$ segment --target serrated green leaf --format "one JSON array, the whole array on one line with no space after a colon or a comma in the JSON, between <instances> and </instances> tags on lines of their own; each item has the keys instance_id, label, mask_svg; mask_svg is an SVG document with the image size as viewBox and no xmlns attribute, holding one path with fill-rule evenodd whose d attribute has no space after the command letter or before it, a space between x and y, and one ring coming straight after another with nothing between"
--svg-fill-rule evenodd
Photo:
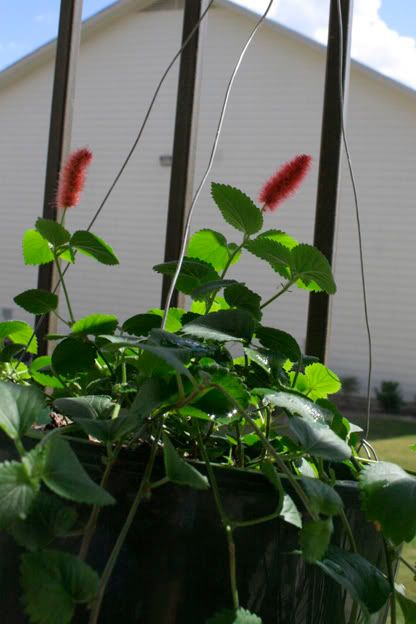
<instances>
[{"instance_id":1,"label":"serrated green leaf","mask_svg":"<svg viewBox=\"0 0 416 624\"><path fill-rule=\"evenodd\" d=\"M183 326L182 331L185 333L200 337L209 340L214 340L222 342L240 340L249 342L252 336L255 328L255 322L253 316L245 310L229 309L231 310L221 310L217 312L213 312L198 318Z\"/></svg>"},{"instance_id":2,"label":"serrated green leaf","mask_svg":"<svg viewBox=\"0 0 416 624\"><path fill-rule=\"evenodd\" d=\"M25 518L34 499L39 490L40 481L25 464L15 461L7 461L0 464L0 524L3 528L19 519Z\"/></svg>"},{"instance_id":3,"label":"serrated green leaf","mask_svg":"<svg viewBox=\"0 0 416 624\"><path fill-rule=\"evenodd\" d=\"M56 309L58 305L58 299L57 295L48 291L39 289L30 289L19 294L13 299L15 303L28 312L34 314L44 314Z\"/></svg>"},{"instance_id":4,"label":"serrated green leaf","mask_svg":"<svg viewBox=\"0 0 416 624\"><path fill-rule=\"evenodd\" d=\"M79 418L83 418L100 420L111 419L117 407L117 405L110 396L104 395L86 395L78 397L66 397L55 399L53 405L58 411L72 419Z\"/></svg>"},{"instance_id":5,"label":"serrated green leaf","mask_svg":"<svg viewBox=\"0 0 416 624\"><path fill-rule=\"evenodd\" d=\"M292 249L299 244L297 240L283 231L274 229L271 229L266 231L259 234L257 238L268 238L277 242L281 244L289 249Z\"/></svg>"},{"instance_id":6,"label":"serrated green leaf","mask_svg":"<svg viewBox=\"0 0 416 624\"><path fill-rule=\"evenodd\" d=\"M122 440L135 431L138 426L137 420L130 415L120 414L115 418L107 420L95 420L84 418L75 417L74 422L81 427L86 434L106 444L116 442Z\"/></svg>"},{"instance_id":7,"label":"serrated green leaf","mask_svg":"<svg viewBox=\"0 0 416 624\"><path fill-rule=\"evenodd\" d=\"M64 245L70 240L71 236L70 234L62 225L55 221L50 219L38 218L35 225L36 229L41 235L45 239L54 246L57 247Z\"/></svg>"},{"instance_id":8,"label":"serrated green leaf","mask_svg":"<svg viewBox=\"0 0 416 624\"><path fill-rule=\"evenodd\" d=\"M77 320L71 327L71 332L74 334L90 335L113 334L118 325L118 319L114 315L102 314L92 314Z\"/></svg>"},{"instance_id":9,"label":"serrated green leaf","mask_svg":"<svg viewBox=\"0 0 416 624\"><path fill-rule=\"evenodd\" d=\"M307 286L309 282L314 282L323 290L329 294L335 294L336 288L329 262L321 252L316 248L310 245L305 244L301 244L291 249L291 260L290 264L292 275L301 279Z\"/></svg>"},{"instance_id":10,"label":"serrated green leaf","mask_svg":"<svg viewBox=\"0 0 416 624\"><path fill-rule=\"evenodd\" d=\"M61 381L57 377L53 376L51 368L51 356L40 356L31 362L29 369L29 372L33 379L42 386L56 388L62 388L64 387ZM45 372L44 368L45 369L49 372Z\"/></svg>"},{"instance_id":11,"label":"serrated green leaf","mask_svg":"<svg viewBox=\"0 0 416 624\"><path fill-rule=\"evenodd\" d=\"M17 439L24 435L41 414L43 416L46 406L44 395L39 389L32 386L26 386L3 382L0 382L0 428L12 439Z\"/></svg>"},{"instance_id":12,"label":"serrated green leaf","mask_svg":"<svg viewBox=\"0 0 416 624\"><path fill-rule=\"evenodd\" d=\"M77 604L91 602L96 595L99 585L99 576L87 564L76 557L67 553L50 550L23 554L21 558L21 580L25 609L34 624L70 624Z\"/></svg>"},{"instance_id":13,"label":"serrated green leaf","mask_svg":"<svg viewBox=\"0 0 416 624\"><path fill-rule=\"evenodd\" d=\"M226 287L224 291L224 297L229 306L245 310L251 313L256 320L260 320L261 316L260 306L261 302L261 296L252 291L243 283L236 283Z\"/></svg>"},{"instance_id":14,"label":"serrated green leaf","mask_svg":"<svg viewBox=\"0 0 416 624\"><path fill-rule=\"evenodd\" d=\"M319 480L314 478L302 477L301 480L302 485L307 495L311 507L317 514L321 514L331 516L340 514L343 508L343 502L341 498L334 488Z\"/></svg>"},{"instance_id":15,"label":"serrated green leaf","mask_svg":"<svg viewBox=\"0 0 416 624\"><path fill-rule=\"evenodd\" d=\"M289 334L281 330L270 327L257 326L256 331L256 336L260 343L260 344L274 352L274 353L281 354L282 358L288 359L292 362L298 362L301 358L301 351L299 346L295 339Z\"/></svg>"},{"instance_id":16,"label":"serrated green leaf","mask_svg":"<svg viewBox=\"0 0 416 624\"><path fill-rule=\"evenodd\" d=\"M178 308L170 307L166 320L165 331L170 332L175 332L179 331L182 326L182 319L185 314L185 310ZM162 319L164 316L164 309L157 308L153 308L147 311L148 314L152 314L158 316Z\"/></svg>"},{"instance_id":17,"label":"serrated green leaf","mask_svg":"<svg viewBox=\"0 0 416 624\"><path fill-rule=\"evenodd\" d=\"M210 229L203 229L193 234L189 242L186 255L190 258L196 258L206 262L213 266L216 271L220 273L224 270L230 259L230 252L225 238L222 234ZM238 259L237 255L232 262L233 265Z\"/></svg>"},{"instance_id":18,"label":"serrated green leaf","mask_svg":"<svg viewBox=\"0 0 416 624\"><path fill-rule=\"evenodd\" d=\"M119 260L110 246L103 240L91 232L79 230L74 233L71 238L71 246L73 247L85 255L92 257L99 262L108 265L115 265L119 264Z\"/></svg>"},{"instance_id":19,"label":"serrated green leaf","mask_svg":"<svg viewBox=\"0 0 416 624\"><path fill-rule=\"evenodd\" d=\"M392 540L397 546L404 541L409 542L416 536L416 479L408 474L400 467L394 464L386 462L378 462L364 468L361 472L359 478L359 484L362 495L363 509L368 519L379 523L385 537Z\"/></svg>"},{"instance_id":20,"label":"serrated green leaf","mask_svg":"<svg viewBox=\"0 0 416 624\"><path fill-rule=\"evenodd\" d=\"M297 376L297 382L295 388L303 393L313 400L322 399L326 399L329 394L337 393L341 388L341 382L337 375L327 367L320 363L314 363L305 367L305 371Z\"/></svg>"},{"instance_id":21,"label":"serrated green leaf","mask_svg":"<svg viewBox=\"0 0 416 624\"><path fill-rule=\"evenodd\" d=\"M0 340L7 338L16 344L20 344L25 346L27 351L30 353L37 354L37 339L32 327L26 322L14 320L0 322Z\"/></svg>"},{"instance_id":22,"label":"serrated green leaf","mask_svg":"<svg viewBox=\"0 0 416 624\"><path fill-rule=\"evenodd\" d=\"M262 620L256 615L244 609L240 608L236 610L225 610L215 615L206 622L206 624L262 624Z\"/></svg>"},{"instance_id":23,"label":"serrated green leaf","mask_svg":"<svg viewBox=\"0 0 416 624\"><path fill-rule=\"evenodd\" d=\"M268 389L264 389L261 393L266 401L277 407L283 408L292 414L302 416L300 417L311 419L317 422L326 423L328 419L328 413L318 405L309 400L305 397L289 392L272 392Z\"/></svg>"},{"instance_id":24,"label":"serrated green leaf","mask_svg":"<svg viewBox=\"0 0 416 624\"><path fill-rule=\"evenodd\" d=\"M309 563L315 563L321 559L327 550L333 530L332 518L327 518L322 520L311 521L304 523L300 533L300 546L301 544L303 558Z\"/></svg>"},{"instance_id":25,"label":"serrated green leaf","mask_svg":"<svg viewBox=\"0 0 416 624\"><path fill-rule=\"evenodd\" d=\"M337 436L328 425L317 422L311 419L307 419L295 416L289 419L289 427L299 441L306 452L315 457L319 457L334 462L340 462L348 459L351 455L351 450L344 440Z\"/></svg>"},{"instance_id":26,"label":"serrated green leaf","mask_svg":"<svg viewBox=\"0 0 416 624\"><path fill-rule=\"evenodd\" d=\"M204 261L198 259L185 257L183 261L176 285L177 290L186 294L191 294L197 288L208 282L220 279L219 275L211 265ZM172 261L156 265L152 269L158 273L172 277L174 277L178 263L176 261Z\"/></svg>"},{"instance_id":27,"label":"serrated green leaf","mask_svg":"<svg viewBox=\"0 0 416 624\"><path fill-rule=\"evenodd\" d=\"M30 507L27 517L24 519L15 519L11 524L6 527L8 531L20 545L31 551L38 550L46 547L56 538L65 536L71 529L75 523L77 518L77 514L75 510L65 504L57 497L44 492L39 492Z\"/></svg>"},{"instance_id":28,"label":"serrated green leaf","mask_svg":"<svg viewBox=\"0 0 416 624\"><path fill-rule=\"evenodd\" d=\"M43 480L48 487L56 494L67 499L82 503L94 504L100 506L112 504L115 502L112 496L91 479L79 461L69 444L69 443L55 435L46 445L45 463L43 476Z\"/></svg>"},{"instance_id":29,"label":"serrated green leaf","mask_svg":"<svg viewBox=\"0 0 416 624\"><path fill-rule=\"evenodd\" d=\"M187 376L193 383L193 376L185 365L189 362L192 354L191 350L188 348L184 348L173 346L161 346L153 344L150 342L144 342L139 345L144 351L154 356L159 360L163 361L171 368L175 370L178 374Z\"/></svg>"},{"instance_id":30,"label":"serrated green leaf","mask_svg":"<svg viewBox=\"0 0 416 624\"><path fill-rule=\"evenodd\" d=\"M225 221L238 230L247 235L252 235L259 231L263 225L263 216L260 210L248 196L238 189L228 185L212 183L211 188L211 193L214 200L220 210Z\"/></svg>"},{"instance_id":31,"label":"serrated green leaf","mask_svg":"<svg viewBox=\"0 0 416 624\"><path fill-rule=\"evenodd\" d=\"M164 445L163 452L166 475L173 483L180 485L187 486L199 490L204 490L209 488L209 483L207 478L199 472L192 466L181 458L172 444L168 436L164 433L163 438Z\"/></svg>"},{"instance_id":32,"label":"serrated green leaf","mask_svg":"<svg viewBox=\"0 0 416 624\"><path fill-rule=\"evenodd\" d=\"M46 264L54 260L54 256L46 239L36 230L31 229L24 232L23 243L23 257L26 265L39 265Z\"/></svg>"},{"instance_id":33,"label":"serrated green leaf","mask_svg":"<svg viewBox=\"0 0 416 624\"><path fill-rule=\"evenodd\" d=\"M199 419L200 420L206 420L204 421L210 420L210 416L204 411L200 409L190 405L181 408L177 411L181 414L181 416Z\"/></svg>"},{"instance_id":34,"label":"serrated green leaf","mask_svg":"<svg viewBox=\"0 0 416 624\"><path fill-rule=\"evenodd\" d=\"M291 251L286 247L280 243L268 238L257 237L256 239L247 241L244 246L249 252L261 259L265 260L272 268L276 272L288 280L290 275Z\"/></svg>"},{"instance_id":35,"label":"serrated green leaf","mask_svg":"<svg viewBox=\"0 0 416 624\"><path fill-rule=\"evenodd\" d=\"M226 279L221 279L219 280L215 280L211 282L208 282L197 288L191 293L192 298L196 300L203 300L207 298L207 296L216 291L218 291L231 285L238 283L234 280Z\"/></svg>"},{"instance_id":36,"label":"serrated green leaf","mask_svg":"<svg viewBox=\"0 0 416 624\"><path fill-rule=\"evenodd\" d=\"M96 348L92 343L70 337L65 339L56 346L53 352L51 361L53 369L57 374L68 375L75 375L78 373L92 369L94 365L96 354Z\"/></svg>"},{"instance_id":37,"label":"serrated green leaf","mask_svg":"<svg viewBox=\"0 0 416 624\"><path fill-rule=\"evenodd\" d=\"M162 405L169 397L169 391L164 380L154 377L156 378L150 378L143 381L130 408L129 413L135 416L139 426L152 412L156 408Z\"/></svg>"},{"instance_id":38,"label":"serrated green leaf","mask_svg":"<svg viewBox=\"0 0 416 624\"><path fill-rule=\"evenodd\" d=\"M140 337L141 336L147 336L151 329L161 327L162 320L160 316L153 314L148 313L146 314L138 314L131 317L124 322L122 326L122 330L128 334Z\"/></svg>"},{"instance_id":39,"label":"serrated green leaf","mask_svg":"<svg viewBox=\"0 0 416 624\"><path fill-rule=\"evenodd\" d=\"M378 612L386 602L391 592L390 585L384 575L374 566L368 561L358 554L344 551L334 545L330 545L324 557L316 563L324 572L337 582L350 593L354 601L358 603L366 615Z\"/></svg>"}]
</instances>

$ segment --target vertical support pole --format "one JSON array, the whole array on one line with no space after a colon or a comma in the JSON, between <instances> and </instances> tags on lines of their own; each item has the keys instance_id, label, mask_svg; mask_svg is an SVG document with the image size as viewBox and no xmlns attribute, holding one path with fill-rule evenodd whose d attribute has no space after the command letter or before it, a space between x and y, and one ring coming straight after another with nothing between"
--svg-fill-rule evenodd
<instances>
[{"instance_id":1,"label":"vertical support pole","mask_svg":"<svg viewBox=\"0 0 416 624\"><path fill-rule=\"evenodd\" d=\"M194 162L193 145L195 130L195 95L197 87L198 52L201 26L195 32L193 36L181 54L178 84L174 137L172 165L169 196L164 261L177 260L180 254L186 211L190 204L192 189ZM185 0L182 36L183 43L197 23L204 8L205 0ZM163 276L161 307L165 306L170 284L170 277ZM176 306L178 302L178 296L175 291L171 305Z\"/></svg>"},{"instance_id":2,"label":"vertical support pole","mask_svg":"<svg viewBox=\"0 0 416 624\"><path fill-rule=\"evenodd\" d=\"M320 154L314 236L314 244L326 257L332 266L333 258L337 207L339 191L340 165L342 149L342 122L341 111L344 111L348 82L350 59L350 40L353 0L331 0L329 21L328 40ZM309 299L306 344L305 353L318 357L323 363L326 358L329 323L329 296L325 293L311 293ZM341 6L342 37L340 31L339 2ZM340 103L341 91L344 99Z\"/></svg>"},{"instance_id":3,"label":"vertical support pole","mask_svg":"<svg viewBox=\"0 0 416 624\"><path fill-rule=\"evenodd\" d=\"M56 47L56 54L49 133L43 208L43 217L49 219L56 219L55 198L59 173L62 161L66 158L70 145L75 87L76 66L79 50L81 29L82 7L82 0L61 0L58 35ZM49 332L50 322L50 314L44 316L42 320L36 317L37 334L39 345L39 353L47 354L47 345L46 336ZM53 264L39 266L38 277L38 288L51 291L53 287L54 275Z\"/></svg>"}]
</instances>

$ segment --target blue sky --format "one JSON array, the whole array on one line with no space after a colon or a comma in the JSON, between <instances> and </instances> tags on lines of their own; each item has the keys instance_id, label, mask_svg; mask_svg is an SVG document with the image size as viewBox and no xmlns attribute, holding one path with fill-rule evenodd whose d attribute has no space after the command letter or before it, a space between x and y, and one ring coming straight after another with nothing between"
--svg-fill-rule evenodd
<instances>
[{"instance_id":1,"label":"blue sky","mask_svg":"<svg viewBox=\"0 0 416 624\"><path fill-rule=\"evenodd\" d=\"M381 72L416 89L416 0L355 0L352 52L353 57ZM0 0L2 19L0 25L0 70L9 65L57 35L60 0ZM326 28L329 0L275 0L276 4L272 14L274 19L310 37L322 42L326 41ZM84 0L83 17L88 17L112 2L109 0ZM238 0L239 3L259 11L266 7L268 0Z\"/></svg>"}]
</instances>

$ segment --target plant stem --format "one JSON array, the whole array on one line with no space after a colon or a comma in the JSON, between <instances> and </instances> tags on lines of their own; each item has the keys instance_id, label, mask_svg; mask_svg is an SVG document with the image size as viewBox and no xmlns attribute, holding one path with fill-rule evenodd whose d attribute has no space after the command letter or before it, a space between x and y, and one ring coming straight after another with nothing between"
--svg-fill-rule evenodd
<instances>
[{"instance_id":1,"label":"plant stem","mask_svg":"<svg viewBox=\"0 0 416 624\"><path fill-rule=\"evenodd\" d=\"M240 252L246 241L248 237L245 236L240 246L238 246L230 256L220 276L221 281L224 278L232 262L236 255ZM208 301L206 307L205 314L208 314L212 306L217 294L219 289L213 292L211 297Z\"/></svg>"},{"instance_id":2,"label":"plant stem","mask_svg":"<svg viewBox=\"0 0 416 624\"><path fill-rule=\"evenodd\" d=\"M225 530L228 544L230 582L234 610L239 608L239 601L236 572L236 556L232 525L227 516L223 507L217 481L208 456L202 437L199 425L200 424L196 423L196 431L201 454L205 463L213 493L214 499L221 522Z\"/></svg>"},{"instance_id":3,"label":"plant stem","mask_svg":"<svg viewBox=\"0 0 416 624\"><path fill-rule=\"evenodd\" d=\"M391 624L397 624L397 613L396 602L394 581L394 577L392 565L392 560L390 551L389 546L385 538L383 538L384 548L387 567L387 574L389 582L391 586L392 593L390 599L390 604L391 608L390 615Z\"/></svg>"},{"instance_id":4,"label":"plant stem","mask_svg":"<svg viewBox=\"0 0 416 624\"><path fill-rule=\"evenodd\" d=\"M14 441L16 448L21 458L22 458L26 455L26 451L20 438L16 438Z\"/></svg>"},{"instance_id":5,"label":"plant stem","mask_svg":"<svg viewBox=\"0 0 416 624\"><path fill-rule=\"evenodd\" d=\"M260 306L260 309L262 309L271 303L276 299L286 292L295 282L297 280L293 279L292 279L279 291L273 296Z\"/></svg>"},{"instance_id":6,"label":"plant stem","mask_svg":"<svg viewBox=\"0 0 416 624\"><path fill-rule=\"evenodd\" d=\"M352 531L351 526L345 513L344 509L341 509L340 515L343 526L347 534L350 544L351 548L354 553L358 553L358 551L354 536Z\"/></svg>"},{"instance_id":7,"label":"plant stem","mask_svg":"<svg viewBox=\"0 0 416 624\"><path fill-rule=\"evenodd\" d=\"M78 557L83 561L86 559L96 528L99 515L101 511L101 507L94 505L85 528L84 535L81 544ZM101 487L105 488L107 484L111 471L116 461L120 448L120 444L111 455L107 455L106 467L101 480L100 485Z\"/></svg>"},{"instance_id":8,"label":"plant stem","mask_svg":"<svg viewBox=\"0 0 416 624\"><path fill-rule=\"evenodd\" d=\"M163 420L161 420L151 448L150 456L143 475L140 485L125 522L120 532L106 565L102 575L98 592L90 615L89 624L98 624L98 619L100 612L102 602L106 588L119 554L126 538L139 506L143 499L147 491L157 453L158 444L162 429Z\"/></svg>"},{"instance_id":9,"label":"plant stem","mask_svg":"<svg viewBox=\"0 0 416 624\"><path fill-rule=\"evenodd\" d=\"M55 252L53 252L55 265L57 269L61 285L63 289L64 295L66 302L71 324L74 324L75 320L70 302L69 296L64 279L63 273L61 269L60 262Z\"/></svg>"},{"instance_id":10,"label":"plant stem","mask_svg":"<svg viewBox=\"0 0 416 624\"><path fill-rule=\"evenodd\" d=\"M411 571L414 576L416 576L416 567L412 566L409 562L400 555L398 557L401 563L402 563Z\"/></svg>"}]
</instances>

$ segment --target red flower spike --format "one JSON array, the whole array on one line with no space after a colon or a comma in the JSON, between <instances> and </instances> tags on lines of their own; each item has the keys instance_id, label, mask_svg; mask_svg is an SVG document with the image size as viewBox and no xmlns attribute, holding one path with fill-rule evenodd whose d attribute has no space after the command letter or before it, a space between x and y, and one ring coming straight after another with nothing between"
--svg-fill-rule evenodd
<instances>
[{"instance_id":1,"label":"red flower spike","mask_svg":"<svg viewBox=\"0 0 416 624\"><path fill-rule=\"evenodd\" d=\"M297 156L292 160L284 164L274 175L269 178L263 187L260 194L259 199L263 206L263 210L274 211L278 206L282 202L296 191L309 170L312 159L310 155L301 154Z\"/></svg>"},{"instance_id":2,"label":"red flower spike","mask_svg":"<svg viewBox=\"0 0 416 624\"><path fill-rule=\"evenodd\" d=\"M81 148L71 153L62 169L60 174L56 202L58 208L63 209L70 207L74 207L79 203L81 193L83 189L86 175L86 170L93 158L92 152L87 148Z\"/></svg>"}]
</instances>

